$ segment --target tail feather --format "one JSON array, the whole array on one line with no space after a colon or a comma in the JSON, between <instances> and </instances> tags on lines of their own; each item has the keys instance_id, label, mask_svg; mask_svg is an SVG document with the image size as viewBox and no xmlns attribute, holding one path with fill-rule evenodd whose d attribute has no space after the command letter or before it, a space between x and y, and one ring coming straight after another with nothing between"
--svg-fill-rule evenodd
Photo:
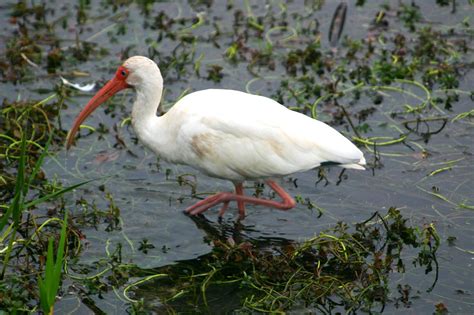
<instances>
[{"instance_id":1,"label":"tail feather","mask_svg":"<svg viewBox=\"0 0 474 315\"><path fill-rule=\"evenodd\" d=\"M363 155L359 162L355 163L343 164L337 165L344 168L345 168L361 170L365 170L365 169L364 165L366 165L366 161Z\"/></svg>"}]
</instances>

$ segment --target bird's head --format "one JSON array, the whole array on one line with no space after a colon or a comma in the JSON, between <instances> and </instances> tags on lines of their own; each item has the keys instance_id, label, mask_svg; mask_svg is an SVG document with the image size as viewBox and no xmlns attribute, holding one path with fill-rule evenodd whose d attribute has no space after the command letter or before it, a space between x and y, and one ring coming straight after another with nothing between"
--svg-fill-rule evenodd
<instances>
[{"instance_id":1,"label":"bird's head","mask_svg":"<svg viewBox=\"0 0 474 315\"><path fill-rule=\"evenodd\" d=\"M106 85L99 90L78 115L75 120L71 129L69 130L66 142L66 147L68 150L73 141L74 137L83 121L99 106L111 97L123 89L130 88L140 89L152 83L156 85L157 83L162 89L162 81L161 74L155 62L146 57L140 56L135 56L128 59L117 69L113 78L105 84Z\"/></svg>"}]
</instances>

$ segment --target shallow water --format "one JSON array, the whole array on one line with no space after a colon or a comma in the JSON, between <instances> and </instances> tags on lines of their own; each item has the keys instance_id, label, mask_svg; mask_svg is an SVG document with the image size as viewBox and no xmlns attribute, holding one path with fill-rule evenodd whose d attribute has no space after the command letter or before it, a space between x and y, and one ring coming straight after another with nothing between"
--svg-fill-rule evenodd
<instances>
[{"instance_id":1,"label":"shallow water","mask_svg":"<svg viewBox=\"0 0 474 315\"><path fill-rule=\"evenodd\" d=\"M324 211L320 218L318 211L299 204L295 209L286 212L248 205L248 215L242 223L244 237L263 241L293 240L302 241L341 221L356 223L366 220L375 211L385 212L390 206L400 208L403 214L417 224L434 222L443 242L437 257L440 265L439 280L432 292L426 293L434 277L410 266L405 274L394 274L392 286L408 283L419 298L414 300L409 310L414 313L433 313L435 304L443 302L452 313L474 313L473 282L472 226L474 219L472 186L473 180L474 125L471 119L451 121L457 114L474 108L469 93L464 93L450 111L441 108L441 112L434 109L423 114L447 117L448 121L444 129L425 142L420 135L411 134L405 142L379 148L379 165L366 171L346 170L338 184L341 168L325 168L328 183L318 181L318 171L308 171L281 180L282 185L293 196L308 198ZM93 266L121 243L122 261L145 269L163 266L184 260L194 259L209 252L211 247L205 239L207 233L181 211L198 199L192 197L192 185L180 185L178 178L182 177L194 185L199 196L232 189L231 183L207 177L189 167L160 161L137 142L130 124L121 124L129 115L133 97L133 92L127 92L113 98L112 106L97 110L84 124L96 128L102 123L110 130L102 135L82 129L81 136L69 152L61 149L46 161L45 171L48 178L58 178L65 186L85 179L98 179L66 196L71 211L81 212L75 201L82 198L94 203L101 210L110 205L104 194L109 192L120 211L121 220L118 228L106 231L107 223L81 229L87 239L78 263ZM105 56L75 64L65 63L64 72L77 70L91 74L85 78L71 78L75 83L103 82L111 77L126 48L128 55L149 55L152 46L161 54L153 57L162 68L165 80L164 109L169 108L182 92L214 87L244 90L267 96L274 96L282 80L294 80L285 70L279 58L291 49L305 46L304 41L283 41L292 30L265 32L266 38L279 43L274 50L276 62L274 71L263 65L257 69L259 77L249 72L246 62L229 63L223 55L232 41L231 34L235 11L258 17L273 16L287 21L289 26L296 28L318 20L322 50L330 51L327 35L332 15L338 2L328 2L319 10L314 10L298 1L288 4L283 14L280 1L235 1L233 9L226 9L227 2L215 1L210 8L198 1L194 6L184 1L164 1L150 6L146 16L136 4L116 8L94 4L86 10L89 18L87 25L77 26L70 15L68 28L57 28L61 48L73 44L76 31L80 40L87 40L110 52ZM417 105L420 101L409 94L385 91L383 101L365 121L371 128L364 136L382 136L398 138L405 119L390 116L393 111L402 111L405 104ZM376 1L371 1L361 8L349 3L344 35L354 39L367 38L370 22L380 8ZM184 25L173 25L176 34L190 32L199 38L196 45L183 48L177 41L165 37L156 43L160 32L149 27L161 11L173 18L186 18ZM41 80L32 80L20 85L2 83L1 94L10 99L45 98L37 93L39 89L51 90L61 80L56 76L43 76ZM423 1L422 10L426 24L449 26L459 24L474 8L462 2L458 4L456 14ZM61 115L62 128L68 129L74 118L93 93L76 92L67 101ZM126 313L126 304L111 290L101 297L91 297L99 308L108 313ZM72 294L66 294L57 305L57 313L73 309L85 313L89 310ZM183 73L177 73L178 66L165 63L174 51L178 54L192 50L194 61L183 61ZM351 105L352 95L339 99L353 113L374 103L366 94ZM468 59L471 65L460 78L459 90L470 91L474 78L472 54ZM74 13L75 2L71 2L48 14L48 20ZM209 65L223 66L221 82L206 80ZM158 310L161 302L151 289L140 294ZM400 88L424 99L423 90L411 84L397 84ZM331 122L333 109L328 105L318 109L319 119ZM233 205L226 213L223 226L232 226L236 219L236 209ZM206 12L203 26L190 28L197 12ZM143 239L154 245L146 255L137 248ZM369 165L373 165L375 157L370 148L362 148ZM353 135L348 123L333 126L348 136ZM255 37L248 41L256 48L266 45L265 40ZM407 309L389 304L384 311L405 313ZM389 32L409 32L399 24L391 24ZM205 216L212 222L217 222L217 210L211 210ZM194 72L195 59L201 57L200 78ZM212 25L218 25L221 33L229 33L229 37L220 36L213 40L217 28ZM3 23L3 34L11 34L13 26ZM433 171L451 165L449 170L429 176ZM447 246L447 237L456 237L455 246ZM116 144L116 134L123 140L127 148ZM254 193L254 183L247 183L247 193ZM433 186L438 188L435 192L444 196L444 200L433 195ZM1 14L5 17L10 7L5 4ZM32 75L45 75L43 70L34 70ZM298 106L291 98L285 105ZM441 124L433 123L429 127L436 130ZM216 303L224 306L227 301L220 299ZM430 154L422 159L422 149ZM319 35L300 35L304 39ZM460 208L461 203L472 208ZM124 28L125 34L116 34ZM345 61L336 57L338 63Z\"/></svg>"}]
</instances>

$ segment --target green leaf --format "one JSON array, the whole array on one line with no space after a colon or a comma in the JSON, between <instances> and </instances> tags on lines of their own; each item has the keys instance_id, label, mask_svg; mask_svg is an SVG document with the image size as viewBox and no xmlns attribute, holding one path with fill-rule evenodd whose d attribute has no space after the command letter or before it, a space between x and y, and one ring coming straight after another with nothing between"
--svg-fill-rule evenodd
<instances>
[{"instance_id":1,"label":"green leaf","mask_svg":"<svg viewBox=\"0 0 474 315\"><path fill-rule=\"evenodd\" d=\"M44 312L48 314L52 312L53 308L59 288L64 260L64 255L67 231L67 211L62 224L62 225L58 247L55 260L54 253L54 239L50 237L49 241L44 274L44 278L39 277L38 281L40 294L40 305Z\"/></svg>"},{"instance_id":2,"label":"green leaf","mask_svg":"<svg viewBox=\"0 0 474 315\"><path fill-rule=\"evenodd\" d=\"M26 161L26 137L24 133L22 135L20 146L21 145L20 157L18 167L17 177L16 181L14 197L12 203L0 221L0 231L2 231L5 226L8 222L10 215L13 219L15 225L18 225L22 210L23 210L22 197L24 196L25 188L25 180L24 173Z\"/></svg>"},{"instance_id":3,"label":"green leaf","mask_svg":"<svg viewBox=\"0 0 474 315\"><path fill-rule=\"evenodd\" d=\"M68 187L64 188L52 193L46 195L38 199L31 201L24 206L25 208L29 208L34 206L38 204L54 198L63 194L95 180L96 179L91 179L93 180L88 180Z\"/></svg>"},{"instance_id":4,"label":"green leaf","mask_svg":"<svg viewBox=\"0 0 474 315\"><path fill-rule=\"evenodd\" d=\"M43 163L43 161L48 152L48 149L53 137L53 133L52 130L42 152L41 153L36 162L35 166L30 175L28 179L26 187L30 188L31 183L35 178L39 172Z\"/></svg>"}]
</instances>

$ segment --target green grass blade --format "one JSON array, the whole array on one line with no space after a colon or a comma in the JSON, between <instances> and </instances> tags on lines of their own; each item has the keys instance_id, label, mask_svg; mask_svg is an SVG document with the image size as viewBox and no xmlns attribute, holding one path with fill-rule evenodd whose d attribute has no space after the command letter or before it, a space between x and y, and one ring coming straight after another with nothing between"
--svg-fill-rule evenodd
<instances>
[{"instance_id":1,"label":"green grass blade","mask_svg":"<svg viewBox=\"0 0 474 315\"><path fill-rule=\"evenodd\" d=\"M23 204L22 202L25 190L25 179L24 172L25 174L26 154L26 137L23 132L20 145L21 145L20 158L18 162L18 169L15 188L15 192L14 197L12 203L9 208L0 221L0 231L2 231L5 226L8 222L8 218L12 217L16 226L18 225L18 221L21 215L23 208Z\"/></svg>"},{"instance_id":2,"label":"green grass blade","mask_svg":"<svg viewBox=\"0 0 474 315\"><path fill-rule=\"evenodd\" d=\"M52 283L52 291L55 292L54 295L55 296L59 288L59 285L63 266L63 262L65 246L66 238L67 230L66 232L67 222L67 213L66 211L60 235L59 245L54 268L54 271Z\"/></svg>"},{"instance_id":3,"label":"green grass blade","mask_svg":"<svg viewBox=\"0 0 474 315\"><path fill-rule=\"evenodd\" d=\"M49 310L51 307L51 278L53 271L53 238L50 238L48 242L48 248L46 262L44 280L40 276L38 280L40 295L40 305L45 314L49 314Z\"/></svg>"},{"instance_id":4,"label":"green grass blade","mask_svg":"<svg viewBox=\"0 0 474 315\"><path fill-rule=\"evenodd\" d=\"M45 274L45 278L47 297L47 304L51 305L50 304L51 298L51 294L52 280L54 276L54 248L53 244L54 242L53 238L49 238L48 248L46 261Z\"/></svg>"},{"instance_id":5,"label":"green grass blade","mask_svg":"<svg viewBox=\"0 0 474 315\"><path fill-rule=\"evenodd\" d=\"M13 249L13 244L15 237L20 221L22 212L24 208L24 195L25 189L24 184L25 179L24 172L25 174L26 154L26 137L24 132L22 135L20 146L21 144L21 150L19 162L18 167L17 179L15 187L15 191L13 200L7 211L1 219L0 222L0 231L2 231L10 218L10 216L13 220L13 224L12 233L9 241L8 248L3 260L3 267L0 275L0 279L3 280L7 268L11 253Z\"/></svg>"},{"instance_id":6,"label":"green grass blade","mask_svg":"<svg viewBox=\"0 0 474 315\"><path fill-rule=\"evenodd\" d=\"M62 225L58 247L55 260L53 246L54 242L53 237L49 239L44 276L44 278L39 277L38 281L40 297L40 305L45 314L49 314L52 312L59 288L64 261L64 255L67 232L67 212L66 212Z\"/></svg>"},{"instance_id":7,"label":"green grass blade","mask_svg":"<svg viewBox=\"0 0 474 315\"><path fill-rule=\"evenodd\" d=\"M31 201L24 206L27 208L29 208L41 203L59 196L63 194L79 187L95 180L96 179L91 179L93 180L88 180L59 190L55 192L48 194L38 199Z\"/></svg>"},{"instance_id":8,"label":"green grass blade","mask_svg":"<svg viewBox=\"0 0 474 315\"><path fill-rule=\"evenodd\" d=\"M47 293L46 286L42 279L41 280L41 276L38 280L39 289L40 293L40 305L43 310L46 315L47 313L48 308L49 310L47 303Z\"/></svg>"},{"instance_id":9,"label":"green grass blade","mask_svg":"<svg viewBox=\"0 0 474 315\"><path fill-rule=\"evenodd\" d=\"M27 184L26 186L29 188L32 182L35 178L39 172L43 163L43 161L48 152L48 149L53 137L53 132L51 132L47 141L41 154L38 158L36 162L35 166L30 175L28 179Z\"/></svg>"},{"instance_id":10,"label":"green grass blade","mask_svg":"<svg viewBox=\"0 0 474 315\"><path fill-rule=\"evenodd\" d=\"M28 179L25 181L26 153L26 143L27 143L25 134L23 133L20 145L21 145L20 157L18 167L17 177L15 187L15 194L11 205L0 221L0 231L2 231L5 226L8 222L8 220L12 215L16 225L17 223L18 225L21 214L24 209L23 197L27 195L29 187L36 176L40 170L45 156L46 156L48 148L52 140L52 133L51 133L45 146L43 151L39 157L33 170Z\"/></svg>"},{"instance_id":11,"label":"green grass blade","mask_svg":"<svg viewBox=\"0 0 474 315\"><path fill-rule=\"evenodd\" d=\"M0 220L0 231L2 231L5 226L8 222L8 220L10 217L13 211L13 205L15 202L16 197L17 199L17 195L16 192L12 203L12 204L3 215L1 219Z\"/></svg>"}]
</instances>

